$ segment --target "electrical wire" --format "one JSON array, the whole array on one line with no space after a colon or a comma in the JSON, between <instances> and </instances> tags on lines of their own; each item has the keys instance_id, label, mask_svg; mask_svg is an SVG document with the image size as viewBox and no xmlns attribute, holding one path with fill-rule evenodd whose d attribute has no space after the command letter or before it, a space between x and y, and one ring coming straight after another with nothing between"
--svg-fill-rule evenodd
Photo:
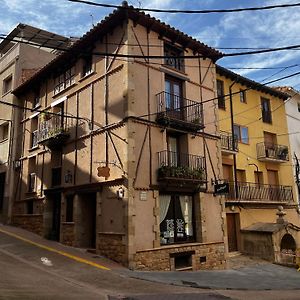
<instances>
[{"instance_id":1,"label":"electrical wire","mask_svg":"<svg viewBox=\"0 0 300 300\"><path fill-rule=\"evenodd\" d=\"M268 10L280 8L286 8L299 7L300 3L286 4L273 5L256 7L239 8L229 9L223 9L191 10L169 9L144 8L136 8L132 6L128 6L126 1L126 4L121 6L119 5L106 4L102 3L98 3L90 1L80 0L68 0L66 1L85 4L95 6L109 8L113 8L127 10L143 11L152 12L166 13L170 13L177 14L175 13L194 14L199 14L222 13L230 13L248 11L255 11Z\"/></svg>"}]
</instances>

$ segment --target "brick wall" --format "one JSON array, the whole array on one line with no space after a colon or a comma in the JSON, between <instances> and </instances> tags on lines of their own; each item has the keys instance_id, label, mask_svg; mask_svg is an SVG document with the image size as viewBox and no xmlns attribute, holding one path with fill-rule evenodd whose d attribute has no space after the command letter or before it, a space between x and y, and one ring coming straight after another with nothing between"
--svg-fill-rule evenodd
<instances>
[{"instance_id":1,"label":"brick wall","mask_svg":"<svg viewBox=\"0 0 300 300\"><path fill-rule=\"evenodd\" d=\"M74 223L62 223L61 226L61 243L62 243L69 246L74 246L75 237L74 228Z\"/></svg>"},{"instance_id":2,"label":"brick wall","mask_svg":"<svg viewBox=\"0 0 300 300\"><path fill-rule=\"evenodd\" d=\"M175 270L175 261L179 256L184 255L191 255L191 269L195 271L196 270L200 270L223 269L226 267L225 252L225 247L223 242L218 243L198 244L192 244L168 246L142 251L137 252L135 256L135 270L152 271L166 271Z\"/></svg>"},{"instance_id":3,"label":"brick wall","mask_svg":"<svg viewBox=\"0 0 300 300\"><path fill-rule=\"evenodd\" d=\"M12 221L13 225L20 227L26 230L30 231L39 235L42 235L43 229L43 215L14 215Z\"/></svg>"},{"instance_id":4,"label":"brick wall","mask_svg":"<svg viewBox=\"0 0 300 300\"><path fill-rule=\"evenodd\" d=\"M123 242L123 238L124 234L106 233L98 233L97 249L100 254L107 257L108 258L120 263L126 266L127 265L126 248Z\"/></svg>"}]
</instances>

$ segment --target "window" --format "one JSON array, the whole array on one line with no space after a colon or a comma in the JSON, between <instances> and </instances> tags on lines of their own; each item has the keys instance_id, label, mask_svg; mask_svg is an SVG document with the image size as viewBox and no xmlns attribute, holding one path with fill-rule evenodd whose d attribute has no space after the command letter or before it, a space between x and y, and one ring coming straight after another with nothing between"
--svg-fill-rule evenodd
<instances>
[{"instance_id":1,"label":"window","mask_svg":"<svg viewBox=\"0 0 300 300\"><path fill-rule=\"evenodd\" d=\"M300 101L298 104L298 112L300 112Z\"/></svg>"},{"instance_id":2,"label":"window","mask_svg":"<svg viewBox=\"0 0 300 300\"><path fill-rule=\"evenodd\" d=\"M34 90L33 101L32 107L35 108L39 106L41 101L40 92L40 87L36 87Z\"/></svg>"},{"instance_id":3,"label":"window","mask_svg":"<svg viewBox=\"0 0 300 300\"><path fill-rule=\"evenodd\" d=\"M33 148L37 146L38 146L38 118L36 117L31 120L31 148Z\"/></svg>"},{"instance_id":4,"label":"window","mask_svg":"<svg viewBox=\"0 0 300 300\"><path fill-rule=\"evenodd\" d=\"M90 56L87 56L83 58L83 62L82 77L84 77L92 73L93 72L93 68L91 67L93 67L92 62L93 62L92 55L88 55Z\"/></svg>"},{"instance_id":5,"label":"window","mask_svg":"<svg viewBox=\"0 0 300 300\"><path fill-rule=\"evenodd\" d=\"M272 118L270 104L270 100L265 98L261 98L262 117L262 121L265 123L269 123L270 125L272 122Z\"/></svg>"},{"instance_id":6,"label":"window","mask_svg":"<svg viewBox=\"0 0 300 300\"><path fill-rule=\"evenodd\" d=\"M194 241L193 216L193 200L192 196L182 195L181 196L175 195L160 195L159 199L160 207L160 239L162 245L186 242L190 242Z\"/></svg>"},{"instance_id":7,"label":"window","mask_svg":"<svg viewBox=\"0 0 300 300\"><path fill-rule=\"evenodd\" d=\"M9 129L9 123L3 123L5 124L1 124L0 127L0 142L4 141L8 139Z\"/></svg>"},{"instance_id":8,"label":"window","mask_svg":"<svg viewBox=\"0 0 300 300\"><path fill-rule=\"evenodd\" d=\"M36 173L30 173L29 175L28 188L28 192L35 192L36 190Z\"/></svg>"},{"instance_id":9,"label":"window","mask_svg":"<svg viewBox=\"0 0 300 300\"><path fill-rule=\"evenodd\" d=\"M33 214L33 200L28 200L26 203L26 210L27 214Z\"/></svg>"},{"instance_id":10,"label":"window","mask_svg":"<svg viewBox=\"0 0 300 300\"><path fill-rule=\"evenodd\" d=\"M166 65L175 69L182 71L184 70L184 59L179 57L185 55L183 54L183 50L180 49L175 47L168 44L165 44L164 47L164 53L165 59L164 61L165 65Z\"/></svg>"},{"instance_id":11,"label":"window","mask_svg":"<svg viewBox=\"0 0 300 300\"><path fill-rule=\"evenodd\" d=\"M238 125L234 125L234 134L236 138L239 142L247 144L249 143L248 128L243 126Z\"/></svg>"},{"instance_id":12,"label":"window","mask_svg":"<svg viewBox=\"0 0 300 300\"><path fill-rule=\"evenodd\" d=\"M52 168L52 187L56 187L61 185L61 176L62 168L60 167L54 167L56 168Z\"/></svg>"},{"instance_id":13,"label":"window","mask_svg":"<svg viewBox=\"0 0 300 300\"><path fill-rule=\"evenodd\" d=\"M12 89L12 75L10 75L10 76L3 80L3 89L2 94L5 94L11 91Z\"/></svg>"},{"instance_id":14,"label":"window","mask_svg":"<svg viewBox=\"0 0 300 300\"><path fill-rule=\"evenodd\" d=\"M240 90L240 94L239 92L240 96L240 102L242 103L246 103L247 102L246 99L246 91L241 89Z\"/></svg>"},{"instance_id":15,"label":"window","mask_svg":"<svg viewBox=\"0 0 300 300\"><path fill-rule=\"evenodd\" d=\"M174 79L176 78L167 77L165 81L165 107L168 116L181 119L181 110L183 98L182 97L182 82L178 80Z\"/></svg>"},{"instance_id":16,"label":"window","mask_svg":"<svg viewBox=\"0 0 300 300\"><path fill-rule=\"evenodd\" d=\"M220 80L217 80L217 92L218 102L218 106L220 109L224 109L226 108L225 104L224 87L224 82Z\"/></svg>"},{"instance_id":17,"label":"window","mask_svg":"<svg viewBox=\"0 0 300 300\"><path fill-rule=\"evenodd\" d=\"M55 95L62 91L70 86L75 83L75 67L71 67L71 68L67 70L55 78L54 83L54 95Z\"/></svg>"}]
</instances>

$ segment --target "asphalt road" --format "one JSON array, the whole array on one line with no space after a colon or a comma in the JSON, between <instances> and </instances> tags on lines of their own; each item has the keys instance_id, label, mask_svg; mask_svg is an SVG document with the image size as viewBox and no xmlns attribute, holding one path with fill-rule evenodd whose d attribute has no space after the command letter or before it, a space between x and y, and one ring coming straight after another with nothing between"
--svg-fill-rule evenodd
<instances>
[{"instance_id":1,"label":"asphalt road","mask_svg":"<svg viewBox=\"0 0 300 300\"><path fill-rule=\"evenodd\" d=\"M111 268L111 270L104 270L88 264L79 262L74 259L38 246L38 242L44 245L55 247L61 251L61 244L50 242L24 232L20 230L19 234L24 234L25 238L33 238L36 245L17 238L0 232L0 299L6 300L15 299L27 300L52 299L58 300L65 299L107 299L114 300L118 299L137 300L192 300L201 299L208 300L239 299L256 300L260 299L273 300L300 299L300 290L270 291L219 290L175 286L169 283L151 282L144 280L131 278L129 274L120 268ZM74 249L65 247L64 249L74 256ZM109 263L105 266L110 267L114 265ZM90 259L96 261L91 254ZM99 260L100 264L106 260ZM299 289L300 287L300 276L299 278Z\"/></svg>"}]
</instances>

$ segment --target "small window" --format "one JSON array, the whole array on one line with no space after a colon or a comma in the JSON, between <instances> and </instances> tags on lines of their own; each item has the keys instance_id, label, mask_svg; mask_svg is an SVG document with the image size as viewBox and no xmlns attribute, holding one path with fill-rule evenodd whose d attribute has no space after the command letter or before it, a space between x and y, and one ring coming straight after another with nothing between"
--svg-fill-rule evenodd
<instances>
[{"instance_id":1,"label":"small window","mask_svg":"<svg viewBox=\"0 0 300 300\"><path fill-rule=\"evenodd\" d=\"M183 50L175 47L169 44L165 43L164 48L164 54L165 58L164 63L168 66L181 71L184 71L184 59L182 58L184 54L183 55Z\"/></svg>"},{"instance_id":2,"label":"small window","mask_svg":"<svg viewBox=\"0 0 300 300\"><path fill-rule=\"evenodd\" d=\"M9 123L5 123L5 124L0 125L0 142L4 141L8 139L9 129Z\"/></svg>"},{"instance_id":3,"label":"small window","mask_svg":"<svg viewBox=\"0 0 300 300\"><path fill-rule=\"evenodd\" d=\"M240 89L240 102L243 103L247 103L246 98L246 92L247 91Z\"/></svg>"},{"instance_id":4,"label":"small window","mask_svg":"<svg viewBox=\"0 0 300 300\"><path fill-rule=\"evenodd\" d=\"M90 55L88 56L83 59L83 63L82 76L83 77L87 76L93 72L93 64L92 66L93 60L92 55Z\"/></svg>"},{"instance_id":5,"label":"small window","mask_svg":"<svg viewBox=\"0 0 300 300\"><path fill-rule=\"evenodd\" d=\"M75 83L75 67L71 67L71 68L62 73L54 79L54 95L58 94L59 93L70 86Z\"/></svg>"},{"instance_id":6,"label":"small window","mask_svg":"<svg viewBox=\"0 0 300 300\"><path fill-rule=\"evenodd\" d=\"M33 102L32 107L35 108L39 106L40 106L41 99L40 92L40 87L36 87L34 90Z\"/></svg>"},{"instance_id":7,"label":"small window","mask_svg":"<svg viewBox=\"0 0 300 300\"><path fill-rule=\"evenodd\" d=\"M234 134L238 141L242 143L247 144L249 143L248 128L243 126L238 125L234 125Z\"/></svg>"},{"instance_id":8,"label":"small window","mask_svg":"<svg viewBox=\"0 0 300 300\"><path fill-rule=\"evenodd\" d=\"M298 104L298 112L300 112L300 101Z\"/></svg>"},{"instance_id":9,"label":"small window","mask_svg":"<svg viewBox=\"0 0 300 300\"><path fill-rule=\"evenodd\" d=\"M31 148L33 148L37 146L38 146L38 118L36 117L31 120Z\"/></svg>"},{"instance_id":10,"label":"small window","mask_svg":"<svg viewBox=\"0 0 300 300\"><path fill-rule=\"evenodd\" d=\"M7 78L3 80L3 90L2 94L5 94L11 91L12 89L12 75Z\"/></svg>"},{"instance_id":11,"label":"small window","mask_svg":"<svg viewBox=\"0 0 300 300\"><path fill-rule=\"evenodd\" d=\"M217 80L217 92L218 102L218 106L220 109L224 109L225 111L226 107L225 104L224 87L224 82L221 80Z\"/></svg>"},{"instance_id":12,"label":"small window","mask_svg":"<svg viewBox=\"0 0 300 300\"><path fill-rule=\"evenodd\" d=\"M36 190L36 173L30 173L29 175L28 190L30 192L35 192Z\"/></svg>"}]
</instances>

